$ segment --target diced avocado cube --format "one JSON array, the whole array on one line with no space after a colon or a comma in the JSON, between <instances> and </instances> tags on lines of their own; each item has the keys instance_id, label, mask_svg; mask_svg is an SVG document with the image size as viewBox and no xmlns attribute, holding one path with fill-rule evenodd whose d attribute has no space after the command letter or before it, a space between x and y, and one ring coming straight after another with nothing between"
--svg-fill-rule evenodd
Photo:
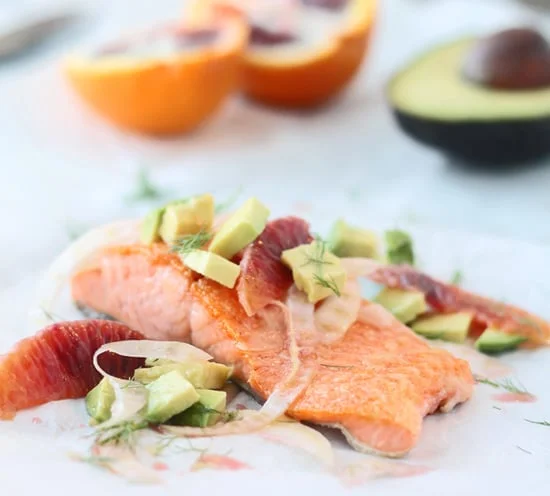
<instances>
[{"instance_id":1,"label":"diced avocado cube","mask_svg":"<svg viewBox=\"0 0 550 496\"><path fill-rule=\"evenodd\" d=\"M184 202L174 202L166 206L159 231L160 237L167 243L171 243L186 235L194 234L211 229L214 217L214 198L209 193L195 197L193 197Z\"/></svg>"},{"instance_id":2,"label":"diced avocado cube","mask_svg":"<svg viewBox=\"0 0 550 496\"><path fill-rule=\"evenodd\" d=\"M214 237L209 247L209 251L219 255L224 258L230 259L242 249L257 238L263 231L271 211L255 198L250 198L223 224L219 231Z\"/></svg>"},{"instance_id":3,"label":"diced avocado cube","mask_svg":"<svg viewBox=\"0 0 550 496\"><path fill-rule=\"evenodd\" d=\"M240 266L216 254L202 250L192 250L191 252L181 255L181 257L186 266L198 273L223 285L229 288L233 288L240 273Z\"/></svg>"},{"instance_id":4,"label":"diced avocado cube","mask_svg":"<svg viewBox=\"0 0 550 496\"><path fill-rule=\"evenodd\" d=\"M424 294L420 292L390 288L385 288L376 296L375 301L392 313L397 319L404 323L409 323L428 310Z\"/></svg>"},{"instance_id":5,"label":"diced avocado cube","mask_svg":"<svg viewBox=\"0 0 550 496\"><path fill-rule=\"evenodd\" d=\"M439 339L452 342L461 343L465 341L467 337L473 317L472 313L464 312L458 313L435 315L420 318L411 324L411 328L418 334L430 339Z\"/></svg>"},{"instance_id":6,"label":"diced avocado cube","mask_svg":"<svg viewBox=\"0 0 550 496\"><path fill-rule=\"evenodd\" d=\"M413 248L413 243L411 237L405 232L398 230L391 230L385 232L385 238L387 251L386 255L389 263L394 264L403 264L414 265L415 259Z\"/></svg>"},{"instance_id":7,"label":"diced avocado cube","mask_svg":"<svg viewBox=\"0 0 550 496\"><path fill-rule=\"evenodd\" d=\"M148 390L148 399L145 414L145 419L149 422L156 424L163 423L175 415L185 410L198 401L200 397L191 383L178 371L173 371L163 375L159 378L146 386Z\"/></svg>"},{"instance_id":8,"label":"diced avocado cube","mask_svg":"<svg viewBox=\"0 0 550 496\"><path fill-rule=\"evenodd\" d=\"M379 244L377 235L374 232L354 227L348 224L343 220L339 218L334 225L328 238L328 242L333 253L340 257L362 257L375 259L379 259Z\"/></svg>"},{"instance_id":9,"label":"diced avocado cube","mask_svg":"<svg viewBox=\"0 0 550 496\"><path fill-rule=\"evenodd\" d=\"M496 354L514 350L523 342L527 341L527 337L512 334L508 334L494 329L488 328L483 333L477 340L475 343L475 348L481 352L489 354Z\"/></svg>"},{"instance_id":10,"label":"diced avocado cube","mask_svg":"<svg viewBox=\"0 0 550 496\"><path fill-rule=\"evenodd\" d=\"M173 417L169 422L174 425L179 425L199 427L206 427L211 426L218 422L226 408L226 404L227 396L225 391L197 390L200 397L199 401L181 413Z\"/></svg>"},{"instance_id":11,"label":"diced avocado cube","mask_svg":"<svg viewBox=\"0 0 550 496\"><path fill-rule=\"evenodd\" d=\"M141 228L141 242L145 244L149 245L156 242L160 240L159 230L161 225L163 216L165 211L165 207L154 210L147 215L143 221Z\"/></svg>"},{"instance_id":12,"label":"diced avocado cube","mask_svg":"<svg viewBox=\"0 0 550 496\"><path fill-rule=\"evenodd\" d=\"M346 271L343 267L339 258L327 250L323 242L315 241L310 244L302 245L282 252L281 261L292 270L294 281L298 289L306 293L310 302L315 303L324 299L333 294L339 295L345 285L347 277Z\"/></svg>"},{"instance_id":13,"label":"diced avocado cube","mask_svg":"<svg viewBox=\"0 0 550 496\"><path fill-rule=\"evenodd\" d=\"M98 385L91 390L87 395L85 400L86 410L95 422L100 423L107 421L111 418L111 408L116 398L115 392L113 387L107 378L103 378Z\"/></svg>"},{"instance_id":14,"label":"diced avocado cube","mask_svg":"<svg viewBox=\"0 0 550 496\"><path fill-rule=\"evenodd\" d=\"M223 388L231 375L232 369L224 365L212 362L193 362L177 363L173 362L146 368L140 368L135 370L134 375L135 380L144 384L149 384L168 372L177 371L183 375L195 388L202 389L219 389Z\"/></svg>"}]
</instances>

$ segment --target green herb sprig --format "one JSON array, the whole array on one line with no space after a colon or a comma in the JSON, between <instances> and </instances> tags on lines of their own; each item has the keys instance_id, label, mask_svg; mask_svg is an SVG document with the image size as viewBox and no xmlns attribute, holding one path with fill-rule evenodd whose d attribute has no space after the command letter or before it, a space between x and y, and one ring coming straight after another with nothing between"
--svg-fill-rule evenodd
<instances>
[{"instance_id":1,"label":"green herb sprig","mask_svg":"<svg viewBox=\"0 0 550 496\"><path fill-rule=\"evenodd\" d=\"M453 274L451 278L450 283L457 286L461 284L463 280L464 277L462 271L458 270L456 270Z\"/></svg>"},{"instance_id":2,"label":"green herb sprig","mask_svg":"<svg viewBox=\"0 0 550 496\"><path fill-rule=\"evenodd\" d=\"M318 274L314 274L314 278L317 285L328 289L332 291L335 295L339 297L341 296L341 292L333 278L330 276L326 278Z\"/></svg>"},{"instance_id":3,"label":"green herb sprig","mask_svg":"<svg viewBox=\"0 0 550 496\"><path fill-rule=\"evenodd\" d=\"M135 436L136 432L143 430L149 427L150 424L144 420L129 420L103 427L99 427L96 429L97 435L94 443L101 446L109 444L113 444L118 445L123 444L132 449L135 447Z\"/></svg>"},{"instance_id":4,"label":"green herb sprig","mask_svg":"<svg viewBox=\"0 0 550 496\"><path fill-rule=\"evenodd\" d=\"M548 421L536 421L528 419L524 419L525 421L529 423L543 426L548 427L550 427L550 422Z\"/></svg>"},{"instance_id":5,"label":"green herb sprig","mask_svg":"<svg viewBox=\"0 0 550 496\"><path fill-rule=\"evenodd\" d=\"M475 376L475 379L478 384L485 384L497 389L503 389L511 393L516 394L527 395L531 395L524 386L520 383L519 385L514 383L512 379L507 378L500 382L491 380L480 376Z\"/></svg>"},{"instance_id":6,"label":"green herb sprig","mask_svg":"<svg viewBox=\"0 0 550 496\"><path fill-rule=\"evenodd\" d=\"M170 250L181 255L185 255L195 250L201 249L206 243L212 239L213 235L211 232L201 231L197 233L184 236L176 240Z\"/></svg>"},{"instance_id":7,"label":"green herb sprig","mask_svg":"<svg viewBox=\"0 0 550 496\"><path fill-rule=\"evenodd\" d=\"M316 284L320 286L328 289L333 292L336 296L340 297L341 293L336 283L332 277L325 277L323 274L323 267L326 265L332 265L332 262L325 260L325 255L329 250L327 242L318 235L315 235L315 251L312 255L308 254L305 263L301 266L314 265L316 273L313 274L314 279Z\"/></svg>"},{"instance_id":8,"label":"green herb sprig","mask_svg":"<svg viewBox=\"0 0 550 496\"><path fill-rule=\"evenodd\" d=\"M154 184L151 179L147 168L141 167L138 172L137 176L135 189L134 192L127 196L126 201L129 203L134 203L138 202L156 200L167 196L167 191L162 190L162 189Z\"/></svg>"}]
</instances>

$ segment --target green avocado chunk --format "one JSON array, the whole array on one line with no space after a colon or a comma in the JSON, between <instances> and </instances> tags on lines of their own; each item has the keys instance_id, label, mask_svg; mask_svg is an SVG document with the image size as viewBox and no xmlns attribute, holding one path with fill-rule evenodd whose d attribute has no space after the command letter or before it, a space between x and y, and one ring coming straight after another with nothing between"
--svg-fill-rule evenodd
<instances>
[{"instance_id":1,"label":"green avocado chunk","mask_svg":"<svg viewBox=\"0 0 550 496\"><path fill-rule=\"evenodd\" d=\"M487 328L475 343L475 348L481 352L489 354L495 354L513 350L517 348L517 346L528 340L526 337L517 335L504 333L495 329Z\"/></svg>"},{"instance_id":2,"label":"green avocado chunk","mask_svg":"<svg viewBox=\"0 0 550 496\"><path fill-rule=\"evenodd\" d=\"M145 244L149 245L156 242L160 240L159 230L161 225L162 219L165 211L165 207L154 210L147 215L143 221L141 228L141 242Z\"/></svg>"},{"instance_id":3,"label":"green avocado chunk","mask_svg":"<svg viewBox=\"0 0 550 496\"><path fill-rule=\"evenodd\" d=\"M108 380L107 378L103 378L98 385L91 390L87 395L85 400L86 410L95 422L100 423L107 421L111 418L111 408L116 398L114 388Z\"/></svg>"},{"instance_id":4,"label":"green avocado chunk","mask_svg":"<svg viewBox=\"0 0 550 496\"><path fill-rule=\"evenodd\" d=\"M347 274L341 263L340 259L325 248L324 242L315 241L310 244L305 244L282 252L281 261L292 270L294 281L298 289L306 293L310 302L315 303L324 299L333 294L339 295L345 285L347 278Z\"/></svg>"},{"instance_id":5,"label":"green avocado chunk","mask_svg":"<svg viewBox=\"0 0 550 496\"><path fill-rule=\"evenodd\" d=\"M196 390L200 398L198 402L179 414L173 417L170 421L171 424L178 425L200 427L206 427L211 426L218 422L226 408L227 395L225 391L201 390Z\"/></svg>"},{"instance_id":6,"label":"green avocado chunk","mask_svg":"<svg viewBox=\"0 0 550 496\"><path fill-rule=\"evenodd\" d=\"M270 214L270 210L255 198L250 198L223 224L218 232L214 237L209 247L209 251L229 260L242 249L257 238L263 232Z\"/></svg>"},{"instance_id":7,"label":"green avocado chunk","mask_svg":"<svg viewBox=\"0 0 550 496\"><path fill-rule=\"evenodd\" d=\"M193 250L180 256L185 265L194 271L229 288L233 288L240 273L240 266L214 253L202 250Z\"/></svg>"},{"instance_id":8,"label":"green avocado chunk","mask_svg":"<svg viewBox=\"0 0 550 496\"><path fill-rule=\"evenodd\" d=\"M404 323L409 323L428 310L424 294L417 291L412 291L390 288L384 288L376 297L374 301L381 305L389 311L399 320Z\"/></svg>"},{"instance_id":9,"label":"green avocado chunk","mask_svg":"<svg viewBox=\"0 0 550 496\"><path fill-rule=\"evenodd\" d=\"M473 315L467 312L460 312L458 313L435 315L420 318L412 323L411 328L418 334L430 339L439 339L452 342L461 343L466 340L470 327Z\"/></svg>"},{"instance_id":10,"label":"green avocado chunk","mask_svg":"<svg viewBox=\"0 0 550 496\"><path fill-rule=\"evenodd\" d=\"M344 220L340 219L335 222L328 238L328 241L331 251L336 255L340 257L361 257L377 259L379 255L378 239L375 233L371 231L355 227L347 224Z\"/></svg>"},{"instance_id":11,"label":"green avocado chunk","mask_svg":"<svg viewBox=\"0 0 550 496\"><path fill-rule=\"evenodd\" d=\"M385 232L385 238L387 250L387 259L390 264L403 264L414 265L415 259L413 248L413 243L411 237L403 231L397 230L390 230Z\"/></svg>"},{"instance_id":12,"label":"green avocado chunk","mask_svg":"<svg viewBox=\"0 0 550 496\"><path fill-rule=\"evenodd\" d=\"M145 420L155 424L160 424L165 422L176 414L180 413L199 401L200 397L191 383L178 371L175 370L163 375L146 386L148 390L148 399L145 414Z\"/></svg>"},{"instance_id":13,"label":"green avocado chunk","mask_svg":"<svg viewBox=\"0 0 550 496\"><path fill-rule=\"evenodd\" d=\"M232 373L231 368L219 363L201 361L180 363L163 361L160 365L136 369L133 376L135 380L144 384L148 384L160 378L161 376L173 371L177 371L181 374L197 389L220 389L224 387Z\"/></svg>"},{"instance_id":14,"label":"green avocado chunk","mask_svg":"<svg viewBox=\"0 0 550 496\"><path fill-rule=\"evenodd\" d=\"M171 243L184 236L210 230L212 226L214 217L214 198L209 194L202 195L190 198L184 201L173 202L167 205L164 212L161 225L159 229L159 234L163 241L167 243Z\"/></svg>"}]
</instances>

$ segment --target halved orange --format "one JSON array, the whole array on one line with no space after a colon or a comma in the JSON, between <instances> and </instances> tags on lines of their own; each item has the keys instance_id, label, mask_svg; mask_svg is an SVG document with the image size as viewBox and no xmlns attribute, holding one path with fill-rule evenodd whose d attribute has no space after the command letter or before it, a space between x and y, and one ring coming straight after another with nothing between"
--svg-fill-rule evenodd
<instances>
[{"instance_id":1,"label":"halved orange","mask_svg":"<svg viewBox=\"0 0 550 496\"><path fill-rule=\"evenodd\" d=\"M212 15L202 23L161 26L105 47L88 55L70 56L66 65L66 73L76 92L98 113L116 125L131 131L154 135L167 135L185 133L197 127L214 114L232 92L239 88L240 83L242 56L247 44L248 28L242 17L224 11L223 15Z\"/></svg>"},{"instance_id":2,"label":"halved orange","mask_svg":"<svg viewBox=\"0 0 550 496\"><path fill-rule=\"evenodd\" d=\"M262 18L262 6L260 0L195 0L196 11L203 12L206 5L229 5L239 10L251 26L248 48L245 55L243 81L244 91L253 99L272 105L287 107L306 107L319 105L334 97L347 87L358 72L367 53L377 11L377 0L292 0L279 3L281 10L286 4L287 10L276 20L272 10L268 13L267 8L274 6L273 1L263 0L266 15Z\"/></svg>"}]
</instances>

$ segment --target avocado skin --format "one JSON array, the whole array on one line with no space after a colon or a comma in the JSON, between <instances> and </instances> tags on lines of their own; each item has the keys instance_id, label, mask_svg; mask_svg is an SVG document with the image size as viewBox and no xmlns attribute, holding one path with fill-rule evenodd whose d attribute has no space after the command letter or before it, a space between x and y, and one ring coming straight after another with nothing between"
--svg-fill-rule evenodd
<instances>
[{"instance_id":1,"label":"avocado skin","mask_svg":"<svg viewBox=\"0 0 550 496\"><path fill-rule=\"evenodd\" d=\"M449 156L468 163L491 166L516 165L538 161L550 154L550 115L547 117L527 120L473 121L448 122L411 115L394 108L393 113L400 127L408 136L421 143L438 150Z\"/></svg>"}]
</instances>

